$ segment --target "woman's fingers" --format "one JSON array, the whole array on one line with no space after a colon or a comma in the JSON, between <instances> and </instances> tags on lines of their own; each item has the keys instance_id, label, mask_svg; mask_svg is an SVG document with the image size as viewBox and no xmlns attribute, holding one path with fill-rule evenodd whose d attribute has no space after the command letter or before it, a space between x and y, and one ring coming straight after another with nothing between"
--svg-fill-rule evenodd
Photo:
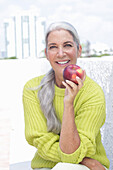
<instances>
[{"instance_id":1,"label":"woman's fingers","mask_svg":"<svg viewBox=\"0 0 113 170\"><path fill-rule=\"evenodd\" d=\"M65 83L64 81L62 82L63 84L70 93L72 93L72 91L76 88L74 86L76 85L72 82L68 80L67 79Z\"/></svg>"},{"instance_id":2,"label":"woman's fingers","mask_svg":"<svg viewBox=\"0 0 113 170\"><path fill-rule=\"evenodd\" d=\"M66 80L66 83L72 88L76 87L75 83L71 82L73 81Z\"/></svg>"},{"instance_id":3,"label":"woman's fingers","mask_svg":"<svg viewBox=\"0 0 113 170\"><path fill-rule=\"evenodd\" d=\"M85 157L80 164L87 166L89 169L94 170L92 169L99 170L105 170L105 169L101 163L94 159Z\"/></svg>"},{"instance_id":4,"label":"woman's fingers","mask_svg":"<svg viewBox=\"0 0 113 170\"><path fill-rule=\"evenodd\" d=\"M76 77L76 79L78 83L78 89L80 89L83 85L83 80L82 80L78 77Z\"/></svg>"}]
</instances>

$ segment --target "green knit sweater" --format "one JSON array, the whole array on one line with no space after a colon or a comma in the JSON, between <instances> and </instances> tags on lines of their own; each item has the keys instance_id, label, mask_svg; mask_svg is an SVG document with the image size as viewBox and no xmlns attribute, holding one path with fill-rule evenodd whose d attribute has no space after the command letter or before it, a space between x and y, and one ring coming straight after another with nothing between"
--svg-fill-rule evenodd
<instances>
[{"instance_id":1,"label":"green knit sweater","mask_svg":"<svg viewBox=\"0 0 113 170\"><path fill-rule=\"evenodd\" d=\"M29 144L37 148L37 152L32 160L31 165L32 169L37 168L46 167L51 168L55 166L59 162L64 162L76 164L80 163L84 157L89 157L93 158L97 160L106 167L109 168L109 161L106 155L105 150L102 144L101 139L100 129L104 123L106 115L105 106L105 101L104 94L100 86L87 76L83 86L77 95L74 102L75 120L78 132L80 137L81 143L78 149L74 153L70 154L66 154L62 152L59 146L59 135L47 131L46 119L40 107L40 103L37 97L38 90L30 90L31 87L37 87L40 83L43 76L39 76L41 77L34 78L26 83L24 87L23 94L23 104L24 108L25 126L25 137ZM55 95L53 103L56 111L57 117L62 123L62 119L64 106L63 102L65 90L60 88L55 85Z\"/></svg>"}]
</instances>

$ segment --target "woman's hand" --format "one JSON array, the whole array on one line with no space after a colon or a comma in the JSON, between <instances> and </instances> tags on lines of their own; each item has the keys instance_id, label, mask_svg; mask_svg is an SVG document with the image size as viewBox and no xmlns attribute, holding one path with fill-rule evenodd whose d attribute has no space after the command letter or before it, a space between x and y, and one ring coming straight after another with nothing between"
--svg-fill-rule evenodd
<instances>
[{"instance_id":1,"label":"woman's hand","mask_svg":"<svg viewBox=\"0 0 113 170\"><path fill-rule=\"evenodd\" d=\"M90 169L91 170L105 170L104 166L99 162L97 160L90 158L85 157L80 164L84 165Z\"/></svg>"},{"instance_id":2,"label":"woman's hand","mask_svg":"<svg viewBox=\"0 0 113 170\"><path fill-rule=\"evenodd\" d=\"M86 76L86 72L84 70L84 74L83 79L81 79L78 77L76 77L76 79L78 83L78 85L77 85L71 81L67 80L66 81L66 82L63 81L62 83L66 88L65 92L64 103L73 104L75 98L80 89L82 88L84 80L85 80Z\"/></svg>"}]
</instances>

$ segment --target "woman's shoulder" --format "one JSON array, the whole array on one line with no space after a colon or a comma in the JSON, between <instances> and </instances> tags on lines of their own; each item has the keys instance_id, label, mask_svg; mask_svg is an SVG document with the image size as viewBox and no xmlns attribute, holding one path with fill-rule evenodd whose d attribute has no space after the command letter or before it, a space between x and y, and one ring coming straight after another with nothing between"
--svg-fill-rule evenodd
<instances>
[{"instance_id":1,"label":"woman's shoulder","mask_svg":"<svg viewBox=\"0 0 113 170\"><path fill-rule=\"evenodd\" d=\"M86 79L84 83L86 87L89 87L89 89L93 89L92 90L96 88L97 89L102 89L100 85L94 80L91 78L87 76L86 75Z\"/></svg>"},{"instance_id":2,"label":"woman's shoulder","mask_svg":"<svg viewBox=\"0 0 113 170\"><path fill-rule=\"evenodd\" d=\"M24 88L26 87L27 88L33 88L38 87L41 81L45 75L41 75L37 77L35 77L29 80L25 83Z\"/></svg>"},{"instance_id":3,"label":"woman's shoulder","mask_svg":"<svg viewBox=\"0 0 113 170\"><path fill-rule=\"evenodd\" d=\"M27 81L24 86L23 91L23 97L27 97L28 98L33 99L36 94L37 97L38 86L39 86L41 81L44 76L45 75L40 75L42 76L35 77Z\"/></svg>"},{"instance_id":4,"label":"woman's shoulder","mask_svg":"<svg viewBox=\"0 0 113 170\"><path fill-rule=\"evenodd\" d=\"M84 88L84 93L88 94L88 96L95 96L101 98L99 97L104 98L104 93L102 87L94 80L87 76L86 75L86 79L84 83L84 87L83 90Z\"/></svg>"}]
</instances>

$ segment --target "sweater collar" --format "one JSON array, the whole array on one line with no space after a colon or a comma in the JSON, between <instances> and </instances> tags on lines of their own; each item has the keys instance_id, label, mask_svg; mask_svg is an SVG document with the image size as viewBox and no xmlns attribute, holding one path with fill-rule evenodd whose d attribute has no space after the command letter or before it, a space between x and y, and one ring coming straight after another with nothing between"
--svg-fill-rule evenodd
<instances>
[{"instance_id":1,"label":"sweater collar","mask_svg":"<svg viewBox=\"0 0 113 170\"><path fill-rule=\"evenodd\" d=\"M65 88L59 88L59 87L55 85L55 93L56 95L64 97L65 93Z\"/></svg>"}]
</instances>

